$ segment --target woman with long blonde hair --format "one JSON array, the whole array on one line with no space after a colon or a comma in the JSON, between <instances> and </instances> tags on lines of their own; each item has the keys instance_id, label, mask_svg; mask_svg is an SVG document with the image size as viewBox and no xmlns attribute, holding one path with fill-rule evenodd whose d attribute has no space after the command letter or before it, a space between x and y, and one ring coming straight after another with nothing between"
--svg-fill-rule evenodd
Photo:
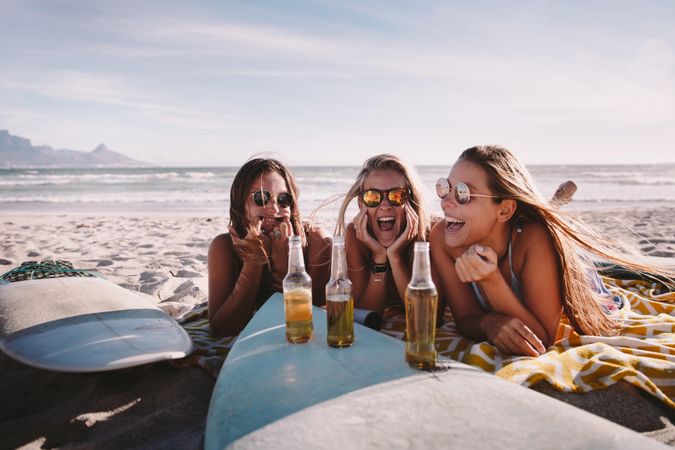
<instances>
[{"instance_id":1,"label":"woman with long blonde hair","mask_svg":"<svg viewBox=\"0 0 675 450\"><path fill-rule=\"evenodd\" d=\"M336 235L345 235L348 271L357 308L372 310L382 314L386 306L402 305L405 289L411 277L412 249L414 240L425 240L428 232L428 221L423 204L422 193L413 171L395 155L381 154L369 158L364 164L354 183L347 193L340 209L336 231ZM356 198L360 210L350 225L345 225L345 216L348 205Z\"/></svg>"},{"instance_id":2,"label":"woman with long blonde hair","mask_svg":"<svg viewBox=\"0 0 675 450\"><path fill-rule=\"evenodd\" d=\"M615 240L606 239L579 220L564 214L538 194L529 172L508 149L498 146L478 146L465 150L453 166L447 179L439 179L436 187L445 219L434 226L430 236L432 264L439 275L440 287L449 303L457 328L463 335L476 340L487 340L506 353L536 356L554 343L563 312L578 333L588 335L614 335L620 327L609 311L616 308L584 252L634 271L655 273L672 282L674 277L672 271L643 263L631 248Z\"/></svg>"}]
</instances>

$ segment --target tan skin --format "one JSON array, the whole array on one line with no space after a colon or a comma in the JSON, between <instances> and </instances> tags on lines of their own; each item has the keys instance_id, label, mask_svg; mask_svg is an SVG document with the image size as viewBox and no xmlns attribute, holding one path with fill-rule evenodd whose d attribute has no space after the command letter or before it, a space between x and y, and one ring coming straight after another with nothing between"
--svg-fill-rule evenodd
<instances>
[{"instance_id":1,"label":"tan skin","mask_svg":"<svg viewBox=\"0 0 675 450\"><path fill-rule=\"evenodd\" d=\"M212 334L219 336L233 336L239 334L254 314L256 304L260 291L260 279L264 269L268 262L274 278L280 282L287 272L288 258L288 239L292 234L292 227L290 221L291 207L280 208L276 200L278 194L289 190L282 176L275 172L262 174L256 183L248 189L249 194L261 189L270 192L272 201L262 207L255 204L252 195L247 198L245 216L247 217L248 227L246 236L240 237L231 226L229 232L218 236L211 243L208 256L209 294L208 304L209 318ZM305 249L305 262L308 273L312 279L313 302L319 306L325 302L324 288L330 276L330 237L321 229L311 230L307 239L310 244ZM244 264L237 277L235 254Z\"/></svg>"},{"instance_id":2,"label":"tan skin","mask_svg":"<svg viewBox=\"0 0 675 450\"><path fill-rule=\"evenodd\" d=\"M352 223L347 226L345 238L350 281L352 281L352 291L357 307L383 313L388 298L398 299L402 303L406 287L411 277L411 267L407 257L407 249L417 235L418 217L413 208L407 203L401 206L392 206L385 197L378 206L370 208L365 206L359 198L359 211ZM365 178L362 190L375 188L384 191L399 187L406 188L408 184L404 176L397 171L373 171ZM384 274L371 274L371 263L383 264L388 263L391 269Z\"/></svg>"},{"instance_id":3,"label":"tan skin","mask_svg":"<svg viewBox=\"0 0 675 450\"><path fill-rule=\"evenodd\" d=\"M440 202L446 219L433 226L430 237L432 264L438 272L441 284L459 330L462 334L475 340L488 340L504 353L532 356L541 354L553 343L562 314L561 283L552 239L543 224L527 221L519 234L511 224L517 206L515 200L474 197L466 204L458 204L452 192ZM473 193L490 194L487 174L481 167L471 162L460 160L453 167L448 178L451 187L462 181L468 185ZM510 287L511 274L507 254L510 235L512 245L513 271L521 283L523 299L519 300ZM471 281L476 283L494 311L487 313L481 308L471 287Z\"/></svg>"}]
</instances>

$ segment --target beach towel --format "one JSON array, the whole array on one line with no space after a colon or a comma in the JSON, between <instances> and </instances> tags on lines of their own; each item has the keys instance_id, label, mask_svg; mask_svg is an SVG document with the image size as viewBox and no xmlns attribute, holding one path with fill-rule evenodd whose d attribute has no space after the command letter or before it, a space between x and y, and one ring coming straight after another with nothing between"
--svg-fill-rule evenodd
<instances>
[{"instance_id":1,"label":"beach towel","mask_svg":"<svg viewBox=\"0 0 675 450\"><path fill-rule=\"evenodd\" d=\"M576 333L566 320L562 321L559 328L556 343L544 354L536 358L502 354L497 348L487 342L475 342L462 336L457 330L450 312L446 313L444 325L437 330L436 346L440 355L475 366L508 380L529 387L545 381L562 392L586 392L606 388L622 380L631 384L649 393L671 408L675 408L675 292L669 292L661 283L642 280L626 280L603 277L603 282L612 295L619 296L625 300L621 309L617 314L622 324L619 335L612 337L582 336ZM395 311L386 313L381 331L403 340L405 332L405 315Z\"/></svg>"},{"instance_id":2,"label":"beach towel","mask_svg":"<svg viewBox=\"0 0 675 450\"><path fill-rule=\"evenodd\" d=\"M564 317L559 327L556 343L544 354L536 358L503 354L488 342L475 342L462 336L457 330L450 312L446 312L444 325L437 329L436 346L440 355L475 366L508 380L529 387L545 381L560 391L580 393L603 389L623 380L649 393L671 408L675 408L675 292L669 292L661 283L644 280L633 280L603 277L603 282L610 293L623 299L621 310L616 313L622 325L619 335L612 337L582 336L576 333ZM211 335L207 317L207 305L202 305L179 321L193 340L195 351L190 357L171 363L175 365L198 365L216 377L237 336L217 338ZM402 308L391 308L385 311L381 331L398 339L405 338L405 316Z\"/></svg>"},{"instance_id":3,"label":"beach towel","mask_svg":"<svg viewBox=\"0 0 675 450\"><path fill-rule=\"evenodd\" d=\"M171 361L175 367L186 367L198 365L208 372L212 377L217 378L219 372L232 346L236 340L237 336L217 337L211 334L208 318L208 307L205 303L196 306L194 309L178 321L188 334L193 342L193 353L189 356L180 360Z\"/></svg>"}]
</instances>

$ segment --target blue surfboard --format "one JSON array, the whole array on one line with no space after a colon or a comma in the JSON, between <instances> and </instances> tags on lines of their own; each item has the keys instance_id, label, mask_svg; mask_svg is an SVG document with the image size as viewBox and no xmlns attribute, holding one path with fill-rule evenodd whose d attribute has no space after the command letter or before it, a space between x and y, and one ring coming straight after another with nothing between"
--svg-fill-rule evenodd
<instances>
[{"instance_id":1,"label":"blue surfboard","mask_svg":"<svg viewBox=\"0 0 675 450\"><path fill-rule=\"evenodd\" d=\"M443 370L428 372L411 369L404 360L404 343L355 323L355 342L352 347L339 349L326 346L326 312L318 307L313 309L314 339L306 344L286 344L282 294L274 294L260 309L242 332L230 352L220 373L213 392L208 413L205 436L205 449L242 448L250 449L289 448L517 448L661 448L660 444L630 430L546 396L458 362L442 361Z\"/></svg>"}]
</instances>

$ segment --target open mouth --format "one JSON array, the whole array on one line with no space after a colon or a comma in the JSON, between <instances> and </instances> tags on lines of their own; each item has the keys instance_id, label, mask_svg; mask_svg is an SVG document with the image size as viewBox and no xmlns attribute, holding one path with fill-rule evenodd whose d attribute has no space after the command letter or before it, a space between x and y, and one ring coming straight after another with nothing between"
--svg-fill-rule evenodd
<instances>
[{"instance_id":1,"label":"open mouth","mask_svg":"<svg viewBox=\"0 0 675 450\"><path fill-rule=\"evenodd\" d=\"M395 219L392 215L387 217L378 217L377 222L378 226L381 231L389 231L393 229L395 224Z\"/></svg>"},{"instance_id":2,"label":"open mouth","mask_svg":"<svg viewBox=\"0 0 675 450\"><path fill-rule=\"evenodd\" d=\"M455 232L462 228L464 226L465 222L457 218L449 216L445 216L446 226L446 231L451 232Z\"/></svg>"}]
</instances>

